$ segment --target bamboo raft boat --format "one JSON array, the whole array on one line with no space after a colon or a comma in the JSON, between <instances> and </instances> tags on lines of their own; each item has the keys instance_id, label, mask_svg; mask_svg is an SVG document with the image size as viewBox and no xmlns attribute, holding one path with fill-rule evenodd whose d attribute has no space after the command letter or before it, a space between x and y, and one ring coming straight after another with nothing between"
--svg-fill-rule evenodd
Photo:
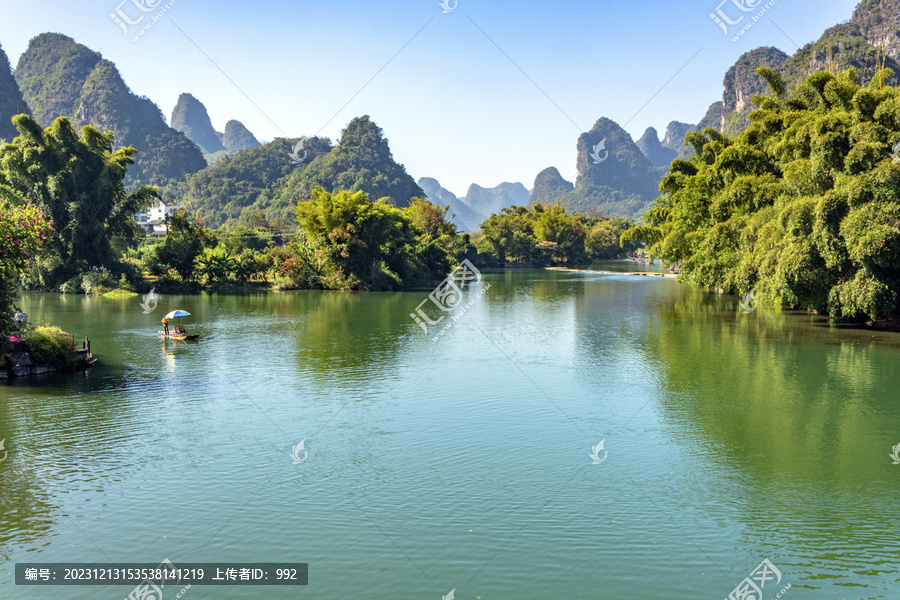
<instances>
[{"instance_id":1,"label":"bamboo raft boat","mask_svg":"<svg viewBox=\"0 0 900 600\"><path fill-rule=\"evenodd\" d=\"M180 340L195 340L201 337L197 334L192 334L172 332L167 333L164 331L159 331L158 336L162 338L166 338Z\"/></svg>"}]
</instances>

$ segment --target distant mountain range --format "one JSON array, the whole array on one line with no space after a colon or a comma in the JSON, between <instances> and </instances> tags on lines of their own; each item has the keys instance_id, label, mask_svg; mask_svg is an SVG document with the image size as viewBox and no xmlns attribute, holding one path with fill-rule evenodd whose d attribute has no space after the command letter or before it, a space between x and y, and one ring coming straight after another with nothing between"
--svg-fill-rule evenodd
<instances>
[{"instance_id":1,"label":"distant mountain range","mask_svg":"<svg viewBox=\"0 0 900 600\"><path fill-rule=\"evenodd\" d=\"M523 184L504 182L493 188L485 188L476 184L471 184L465 197L458 198L450 191L440 186L439 182L433 178L424 177L418 180L418 184L429 200L437 204L449 206L449 214L459 230L473 232L478 231L482 222L486 220L491 214L499 213L503 208L514 206L526 206L530 196L530 192Z\"/></svg>"},{"instance_id":2,"label":"distant mountain range","mask_svg":"<svg viewBox=\"0 0 900 600\"><path fill-rule=\"evenodd\" d=\"M0 139L12 140L17 134L9 119L19 112L33 114L44 127L63 114L78 126L89 124L114 132L116 146L130 145L137 149L136 163L128 169L126 184L154 184L203 214L211 224L227 223L251 211L267 207L290 219L289 205L316 184L331 188L364 189L375 197L387 196L402 207L415 195L424 195L449 207L459 228L473 232L490 214L512 205L561 202L572 210L595 209L613 216L639 217L658 195L658 185L673 159L691 156L684 142L687 133L709 127L736 136L747 125L754 95L769 93L755 69L766 65L781 73L790 91L813 71L857 67L864 85L868 83L882 64L900 73L900 0L862 0L850 20L825 31L820 39L789 55L773 47L757 48L742 55L724 76L722 98L712 103L696 125L672 120L662 137L652 126L636 141L614 121L603 117L575 143L575 169L548 167L537 174L530 193L522 183L504 183L491 189L472 184L463 198L458 198L431 178L420 178L418 185L394 159L381 130L365 116L351 122L337 146L325 139L305 140L303 164L293 164L287 159L300 138L275 140L264 146L237 120L228 121L222 133L214 129L205 106L188 92L181 95L168 123L156 103L131 91L112 62L63 34L45 33L33 38L13 71L0 47ZM270 166L252 163L261 158L280 161Z\"/></svg>"}]
</instances>

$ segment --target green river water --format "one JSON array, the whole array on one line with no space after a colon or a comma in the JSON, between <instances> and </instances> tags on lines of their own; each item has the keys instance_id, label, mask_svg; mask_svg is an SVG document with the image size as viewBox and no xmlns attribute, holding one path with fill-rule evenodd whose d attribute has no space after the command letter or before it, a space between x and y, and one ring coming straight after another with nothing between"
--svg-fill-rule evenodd
<instances>
[{"instance_id":1,"label":"green river water","mask_svg":"<svg viewBox=\"0 0 900 600\"><path fill-rule=\"evenodd\" d=\"M900 438L900 335L837 327L820 318L762 307L745 315L734 297L711 294L663 278L531 270L490 273L465 293L472 305L436 340L426 337L409 316L428 294L288 292L238 296L161 296L157 310L145 315L138 301L28 293L20 302L34 324L52 323L90 341L100 364L84 374L52 376L0 385L0 436L9 455L0 465L0 599L125 599L130 586L16 586L13 573L16 562L306 562L310 584L302 587L191 587L183 599L438 599L529 600L722 600L767 558L782 578L766 582L763 598L803 599L900 599L900 469L889 456ZM161 315L175 307L190 311L198 343L160 341L155 332ZM303 439L307 460L295 465L290 452ZM589 455L602 439L604 444L598 465ZM601 268L633 271L631 263L613 263ZM164 600L172 600L180 589L167 587Z\"/></svg>"}]
</instances>

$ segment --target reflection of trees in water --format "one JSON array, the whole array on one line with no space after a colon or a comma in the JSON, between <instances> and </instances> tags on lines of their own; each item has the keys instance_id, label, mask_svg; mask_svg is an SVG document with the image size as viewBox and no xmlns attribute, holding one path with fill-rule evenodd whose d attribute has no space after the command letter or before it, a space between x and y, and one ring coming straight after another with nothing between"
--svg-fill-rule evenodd
<instances>
[{"instance_id":1,"label":"reflection of trees in water","mask_svg":"<svg viewBox=\"0 0 900 600\"><path fill-rule=\"evenodd\" d=\"M342 380L362 383L374 377L382 377L396 368L399 354L410 336L421 332L409 316L414 309L417 297L413 294L389 293L360 293L314 292L293 295L300 301L297 305L297 357L300 370L322 378L324 383ZM422 293L423 300L428 293Z\"/></svg>"},{"instance_id":2,"label":"reflection of trees in water","mask_svg":"<svg viewBox=\"0 0 900 600\"><path fill-rule=\"evenodd\" d=\"M542 304L557 302L571 302L573 294L578 294L583 291L584 281L569 273L565 273L535 269L509 269L501 272L491 272L485 275L485 281L491 284L490 290L482 296L483 301L496 305L507 306L526 299L531 303L536 301ZM481 286L473 286L467 290L467 294L476 294Z\"/></svg>"},{"instance_id":3,"label":"reflection of trees in water","mask_svg":"<svg viewBox=\"0 0 900 600\"><path fill-rule=\"evenodd\" d=\"M740 544L763 556L769 553L792 555L794 573L814 573L821 590L840 580L881 590L891 578L877 568L896 553L896 541L886 534L900 516L894 487L886 484L890 430L900 415L894 392L900 382L893 369L899 354L896 347L873 342L871 332L852 332L824 326L820 320L795 313L761 310L745 316L736 306L738 300L704 295L692 295L658 307L658 317L646 334L648 354L663 367L665 374L659 409L667 428L704 471L715 470L710 480L721 486L707 502L720 503L719 497L737 510L737 518L745 524Z\"/></svg>"},{"instance_id":4,"label":"reflection of trees in water","mask_svg":"<svg viewBox=\"0 0 900 600\"><path fill-rule=\"evenodd\" d=\"M754 470L761 476L774 472L786 472L805 479L856 482L879 463L883 449L869 441L878 415L898 414L897 405L890 397L891 382L897 381L886 367L897 351L845 338L845 332L815 326L815 322L805 316L780 312L757 312L746 315L736 308L736 300L692 295L670 304L658 305L658 318L647 331L647 348L665 368L667 390L662 407L671 417L688 419L694 429L711 437L722 451L732 455L729 459ZM837 447L850 441L849 447Z\"/></svg>"}]
</instances>

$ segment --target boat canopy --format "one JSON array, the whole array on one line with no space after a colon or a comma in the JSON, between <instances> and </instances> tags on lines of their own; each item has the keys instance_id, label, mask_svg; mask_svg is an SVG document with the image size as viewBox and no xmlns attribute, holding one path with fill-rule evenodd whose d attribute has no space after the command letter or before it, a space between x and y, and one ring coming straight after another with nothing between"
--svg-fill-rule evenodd
<instances>
[{"instance_id":1,"label":"boat canopy","mask_svg":"<svg viewBox=\"0 0 900 600\"><path fill-rule=\"evenodd\" d=\"M182 310L174 310L165 315L165 319L184 317L191 316L189 312Z\"/></svg>"}]
</instances>

